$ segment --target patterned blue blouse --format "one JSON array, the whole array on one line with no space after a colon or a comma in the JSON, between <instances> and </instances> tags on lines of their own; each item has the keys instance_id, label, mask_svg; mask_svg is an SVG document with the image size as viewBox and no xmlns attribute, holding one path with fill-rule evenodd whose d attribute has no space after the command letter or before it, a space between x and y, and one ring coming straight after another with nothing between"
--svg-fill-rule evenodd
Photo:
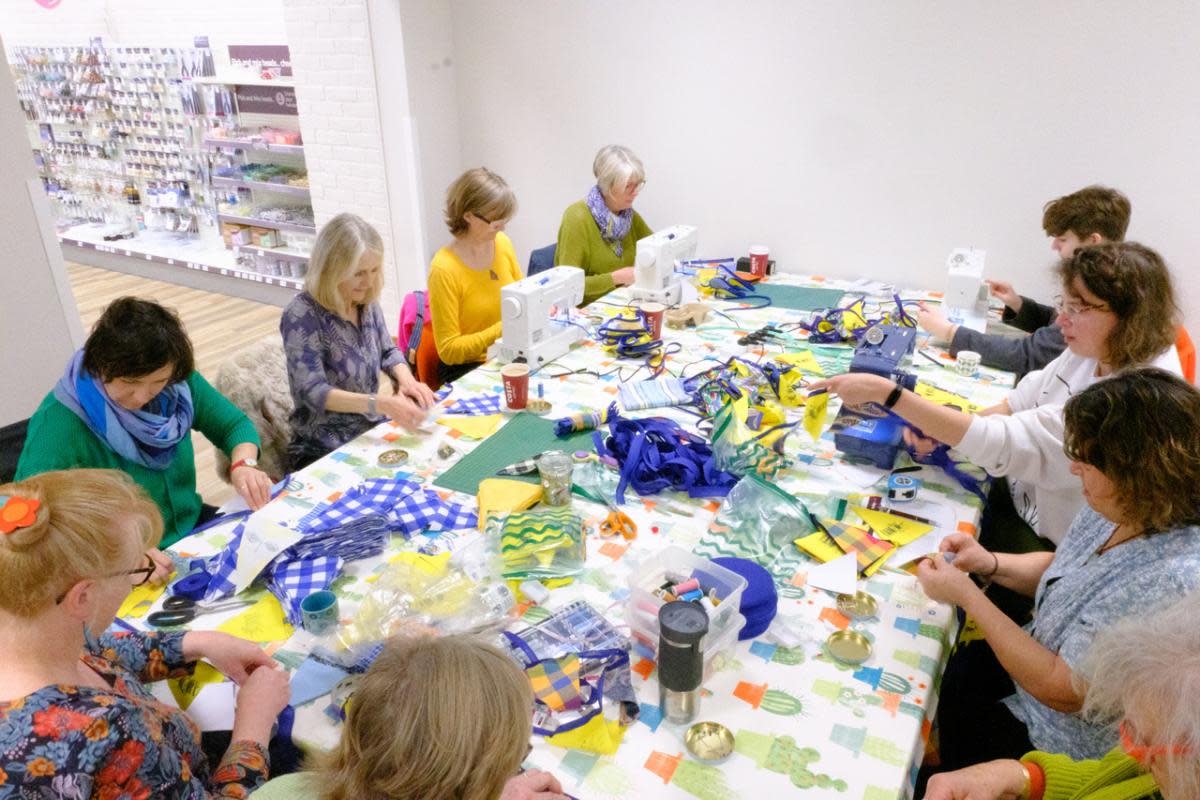
<instances>
[{"instance_id":1,"label":"patterned blue blouse","mask_svg":"<svg viewBox=\"0 0 1200 800\"><path fill-rule=\"evenodd\" d=\"M1077 669L1098 631L1121 618L1146 615L1183 597L1200 585L1200 527L1189 526L1133 539L1097 555L1097 550L1109 539L1116 525L1086 506L1077 516L1040 581L1036 594L1034 619L1026 628L1039 643L1058 655L1073 669ZM1098 759L1118 744L1117 727L1090 723L1080 716L1051 710L1018 686L1015 693L1004 701L1017 718L1026 723L1035 750L1066 754L1075 759Z\"/></svg>"},{"instance_id":2,"label":"patterned blue blouse","mask_svg":"<svg viewBox=\"0 0 1200 800\"><path fill-rule=\"evenodd\" d=\"M201 747L199 729L183 712L156 699L141 682L189 675L192 669L182 656L182 633L146 634L104 634L81 659L110 685L108 690L84 686L48 685L20 699L0 703L0 798L52 798L115 800L148 800L152 798L245 798L268 778L268 754L263 746L250 741L234 741L217 767L212 770Z\"/></svg>"},{"instance_id":3,"label":"patterned blue blouse","mask_svg":"<svg viewBox=\"0 0 1200 800\"><path fill-rule=\"evenodd\" d=\"M290 387L295 406L291 419L294 441L311 450L332 451L371 428L384 418L325 411L326 398L333 388L356 393L373 394L379 391L379 374L405 362L403 353L394 343L379 305L360 306L361 324L356 326L319 304L306 292L301 292L284 309L280 324L288 365Z\"/></svg>"}]
</instances>

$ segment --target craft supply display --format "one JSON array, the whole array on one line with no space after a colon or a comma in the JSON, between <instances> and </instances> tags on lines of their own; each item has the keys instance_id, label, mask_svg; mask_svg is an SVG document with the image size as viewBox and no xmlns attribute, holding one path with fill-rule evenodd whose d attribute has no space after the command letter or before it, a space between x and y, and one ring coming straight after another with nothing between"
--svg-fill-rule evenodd
<instances>
[{"instance_id":1,"label":"craft supply display","mask_svg":"<svg viewBox=\"0 0 1200 800\"><path fill-rule=\"evenodd\" d=\"M550 770L578 798L668 797L734 800L817 788L827 797L904 797L957 622L950 609L925 598L911 570L943 536L975 529L982 504L948 453L918 462L902 446L884 466L838 445L839 402L807 388L821 378L855 367L912 375L919 392L956 403L993 404L1011 386L1011 375L980 368L973 376L915 360L904 334L889 335L905 307L923 293L862 293L858 286L778 274L747 284L749 292L708 295L709 314L694 324L660 329L656 356L620 351L623 338L650 336L627 289L570 318L579 340L546 364L525 364L516 394L494 360L459 379L439 398L430 432L410 433L387 422L293 475L270 505L239 520L225 521L180 543L182 567L168 594L185 594L203 605L248 601L251 606L197 616L185 626L246 632L295 670L296 734L305 746L330 747L353 700L353 678L386 637L467 631L492 637L525 673L534 697L534 742L525 766ZM831 342L811 341L837 309L855 308L866 329ZM763 306L765 285L803 290L826 305L815 309ZM146 626L146 615L165 611L159 595L142 595L123 611L127 624ZM717 279L738 290L743 279L717 273L676 276L697 290ZM529 401L544 398L555 414L529 413ZM332 628L323 591L338 598Z\"/></svg>"}]
</instances>

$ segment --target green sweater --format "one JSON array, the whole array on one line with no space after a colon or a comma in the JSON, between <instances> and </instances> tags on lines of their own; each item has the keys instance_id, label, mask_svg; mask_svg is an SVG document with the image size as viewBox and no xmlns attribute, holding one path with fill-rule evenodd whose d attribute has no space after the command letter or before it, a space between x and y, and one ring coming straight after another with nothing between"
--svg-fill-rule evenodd
<instances>
[{"instance_id":1,"label":"green sweater","mask_svg":"<svg viewBox=\"0 0 1200 800\"><path fill-rule=\"evenodd\" d=\"M74 468L104 468L124 471L143 487L158 506L163 516L164 535L160 546L167 547L189 533L199 517L202 500L196 489L194 450L190 435L183 438L177 446L173 460L165 470L153 470L121 457L94 434L80 418L57 399L51 390L30 420L26 440L17 468L16 479L20 480L43 472ZM194 428L228 455L239 444L249 442L258 446L260 441L251 421L196 371L187 380L194 406Z\"/></svg>"},{"instance_id":2,"label":"green sweater","mask_svg":"<svg viewBox=\"0 0 1200 800\"><path fill-rule=\"evenodd\" d=\"M622 255L617 257L614 247L605 242L586 202L582 200L569 206L564 212L558 235L554 264L581 267L585 273L585 285L584 306L613 290L614 284L611 273L620 268L634 266L637 241L654 233L635 210L630 230L622 241Z\"/></svg>"},{"instance_id":3,"label":"green sweater","mask_svg":"<svg viewBox=\"0 0 1200 800\"><path fill-rule=\"evenodd\" d=\"M1117 746L1100 760L1073 761L1069 756L1049 754L1036 751L1025 755L1022 759L1041 766L1045 775L1044 800L1137 800L1161 797L1154 777Z\"/></svg>"}]
</instances>

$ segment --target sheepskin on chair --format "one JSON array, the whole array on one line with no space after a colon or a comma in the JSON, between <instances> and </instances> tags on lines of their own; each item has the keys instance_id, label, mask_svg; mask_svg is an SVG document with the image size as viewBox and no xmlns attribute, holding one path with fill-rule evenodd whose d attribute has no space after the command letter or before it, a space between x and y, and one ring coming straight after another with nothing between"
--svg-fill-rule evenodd
<instances>
[{"instance_id":1,"label":"sheepskin on chair","mask_svg":"<svg viewBox=\"0 0 1200 800\"><path fill-rule=\"evenodd\" d=\"M219 367L214 386L251 420L262 442L258 459L260 468L276 481L283 478L287 447L292 437L290 417L295 405L290 394L286 358L281 335L272 334L242 350ZM216 468L219 477L229 484L230 463L226 455L218 450Z\"/></svg>"}]
</instances>

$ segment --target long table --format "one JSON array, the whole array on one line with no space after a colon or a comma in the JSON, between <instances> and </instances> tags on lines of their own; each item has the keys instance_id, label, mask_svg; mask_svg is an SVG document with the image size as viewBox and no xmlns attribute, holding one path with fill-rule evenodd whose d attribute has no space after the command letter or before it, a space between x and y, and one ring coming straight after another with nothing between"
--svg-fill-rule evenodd
<instances>
[{"instance_id":1,"label":"long table","mask_svg":"<svg viewBox=\"0 0 1200 800\"><path fill-rule=\"evenodd\" d=\"M741 643L720 659L703 688L700 719L720 722L735 734L735 753L718 765L706 765L687 755L681 727L662 722L653 662L632 656L633 682L642 711L612 756L550 746L537 737L527 764L554 772L572 795L581 798L665 797L730 800L806 790L807 795L881 800L907 796L928 735L940 676L957 623L950 607L927 600L911 572L886 567L857 585L876 599L880 611L873 619L851 619L838 610L834 594L805 585L812 562L788 545L772 568L778 582L780 615L796 619L810 634L800 646L773 645L766 636ZM295 475L272 509L274 518L295 521L316 505L370 478L402 476L427 485L475 443L437 424L433 433L410 434L386 422ZM625 506L641 530L633 542L588 535L586 570L572 584L553 590L544 607L530 605L512 627L523 627L576 600L584 600L622 626L629 577L642 561L670 544L692 550L705 535L719 505L671 493L676 503L688 503L694 514L667 513L650 499ZM784 350L737 345L737 338L761 326L807 320L810 313L779 308L747 309L740 302L703 300L723 312L692 329L664 329L665 340L683 345L668 361L669 370L691 373L736 354L755 359ZM530 379L553 405L550 417L607 407L622 379L649 377L632 362L619 361L593 341L585 341ZM831 494L854 497L884 492L887 473L841 459L828 431L816 442L799 430L787 439L786 452L794 464L775 479L777 486L812 503ZM425 553L452 550L479 533L453 532L407 540L395 535L383 556L350 562L336 584L343 619L348 619L391 557L421 547ZM939 470L926 468L916 510L937 522L940 533L976 529L980 502ZM1000 400L1012 385L1012 375L983 369L977 377L961 377L935 348L912 363L921 380L985 406ZM323 699L298 707L294 734L302 743L323 748L336 741L341 729L324 711L329 701ZM856 668L840 664L821 649L821 641L838 629L856 630L872 642L871 659ZM489 363L461 378L435 415L459 398L500 394L499 364ZM211 553L225 545L232 526L224 524L179 542L174 549L182 556ZM299 629L286 641L270 646L278 659L293 668L318 640ZM827 375L843 372L850 355L850 346L807 346ZM835 288L862 295L862 284L782 274L771 279L773 284ZM398 447L409 451L409 460L399 468L379 467L378 454ZM668 407L629 416L666 416L694 429L697 417ZM628 297L622 289L590 308L599 315L612 315ZM574 507L591 522L603 517L605 508L577 499ZM439 445L450 440L457 454L447 459L438 455ZM198 623L214 628L223 617L201 617ZM832 420L839 404L831 401L825 424ZM447 497L470 504L474 498L446 493ZM904 292L905 299L927 297L922 293ZM874 297L886 306L891 292Z\"/></svg>"}]
</instances>

